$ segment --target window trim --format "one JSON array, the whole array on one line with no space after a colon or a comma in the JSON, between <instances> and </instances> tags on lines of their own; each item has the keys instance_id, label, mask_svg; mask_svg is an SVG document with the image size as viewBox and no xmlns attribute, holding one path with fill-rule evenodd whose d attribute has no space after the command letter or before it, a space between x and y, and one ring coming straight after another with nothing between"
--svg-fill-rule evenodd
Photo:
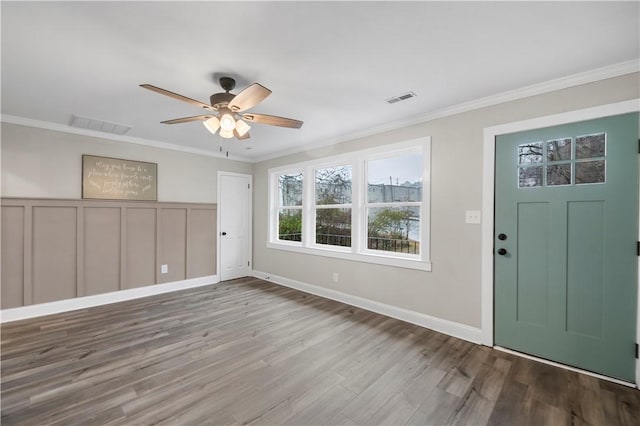
<instances>
[{"instance_id":1,"label":"window trim","mask_svg":"<svg viewBox=\"0 0 640 426\"><path fill-rule=\"evenodd\" d=\"M279 212L281 209L296 210L300 210L304 221L304 190L305 180L304 169L298 168L293 168L274 173L269 173L270 188L269 192L270 196L269 204L270 204L269 222L270 235L280 244L295 247L303 247L303 241L283 240L279 239ZM301 174L303 181L302 205L298 206L281 206L279 198L279 177L285 175L289 175L291 174ZM305 235L304 223L303 221L301 232L302 232L302 239L304 239Z\"/></svg>"},{"instance_id":2,"label":"window trim","mask_svg":"<svg viewBox=\"0 0 640 426\"><path fill-rule=\"evenodd\" d=\"M353 151L345 154L276 167L268 169L269 187L269 233L266 244L267 248L348 260L426 271L431 271L430 216L431 175L431 136L419 138L363 150ZM372 206L367 203L367 161L396 157L413 152L422 154L422 202L381 203L385 206L406 205L420 205L420 237L421 246L419 255L371 250L367 248L367 208ZM294 242L278 239L278 212L280 208L278 198L278 176L302 172L303 178L302 227L302 242ZM350 165L352 169L352 205L326 205L316 206L315 181L316 170L328 167ZM351 247L347 247L319 244L315 243L315 216L316 208L342 208L351 208L352 220Z\"/></svg>"},{"instance_id":3,"label":"window trim","mask_svg":"<svg viewBox=\"0 0 640 426\"><path fill-rule=\"evenodd\" d=\"M368 201L368 181L361 186L362 194L362 218L364 227L364 231L361 240L362 247L360 253L368 255L380 255L385 252L388 257L418 261L423 260L423 241L427 242L427 248L429 248L429 233L428 235L429 222L424 227L425 201L425 190L426 173L428 173L430 162L426 165L424 147L417 145L403 149L386 151L367 156L363 160L363 165L364 169L362 175L366 180L368 177L368 162L388 159L411 154L422 154L423 158L422 165L423 186L422 201L416 202L376 202L372 203ZM390 253L378 250L369 249L367 244L368 234L368 209L372 208L397 207L415 207L420 206L420 239L421 245L419 254Z\"/></svg>"}]
</instances>

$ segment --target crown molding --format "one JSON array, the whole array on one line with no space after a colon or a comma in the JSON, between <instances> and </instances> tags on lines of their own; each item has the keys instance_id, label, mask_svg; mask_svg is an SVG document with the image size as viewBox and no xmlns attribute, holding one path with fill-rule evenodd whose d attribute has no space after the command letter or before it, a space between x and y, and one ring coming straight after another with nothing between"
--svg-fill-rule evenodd
<instances>
[{"instance_id":1,"label":"crown molding","mask_svg":"<svg viewBox=\"0 0 640 426\"><path fill-rule=\"evenodd\" d=\"M81 129L55 123L8 115L0 115L0 121L8 123L46 129L116 141L132 143L157 148L196 154L206 156L252 163L257 163L349 141L371 136L390 131L423 123L437 119L538 95L633 73L640 72L640 58L627 61L511 90L417 115L388 123L361 131L344 134L332 138L313 141L299 146L295 150L289 149L283 150L257 157L246 157L234 155L226 156L217 152L210 151L142 138L128 136L107 134L85 129Z\"/></svg>"},{"instance_id":2,"label":"crown molding","mask_svg":"<svg viewBox=\"0 0 640 426\"><path fill-rule=\"evenodd\" d=\"M621 76L633 73L640 72L640 59L627 61L583 72L511 90L421 114L404 119L394 121L362 131L346 134L330 139L321 140L301 145L295 151L285 150L259 157L250 161L256 163L331 145L367 137L394 130L450 116L525 98L548 93L568 88Z\"/></svg>"},{"instance_id":3,"label":"crown molding","mask_svg":"<svg viewBox=\"0 0 640 426\"><path fill-rule=\"evenodd\" d=\"M112 134L85 129L73 127L56 123L38 120L17 116L2 114L0 117L0 121L4 123L19 125L74 134L113 141L124 142L147 146L156 148L183 152L224 159L228 159L245 162L250 162L247 158L231 155L227 156L218 152L214 152L196 148L187 147L170 143L123 135Z\"/></svg>"}]
</instances>

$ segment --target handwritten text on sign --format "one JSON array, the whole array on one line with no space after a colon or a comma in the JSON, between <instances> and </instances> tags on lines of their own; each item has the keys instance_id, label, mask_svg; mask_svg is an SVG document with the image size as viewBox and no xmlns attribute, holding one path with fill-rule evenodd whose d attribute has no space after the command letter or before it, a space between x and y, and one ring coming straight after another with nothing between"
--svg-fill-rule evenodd
<instances>
[{"instance_id":1,"label":"handwritten text on sign","mask_svg":"<svg viewBox=\"0 0 640 426\"><path fill-rule=\"evenodd\" d=\"M88 155L83 155L83 179L82 198L99 199L142 200L157 200L157 164Z\"/></svg>"}]
</instances>

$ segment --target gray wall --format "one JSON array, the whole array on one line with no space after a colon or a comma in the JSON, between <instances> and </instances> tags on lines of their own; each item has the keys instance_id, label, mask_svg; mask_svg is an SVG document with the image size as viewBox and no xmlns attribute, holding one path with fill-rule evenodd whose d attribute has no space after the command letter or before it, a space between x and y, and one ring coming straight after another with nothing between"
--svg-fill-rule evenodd
<instances>
[{"instance_id":1,"label":"gray wall","mask_svg":"<svg viewBox=\"0 0 640 426\"><path fill-rule=\"evenodd\" d=\"M639 74L632 74L624 76L544 94L431 121L413 126L256 164L254 170L254 269L260 271L335 290L443 319L478 327L481 322L481 229L479 225L465 224L465 210L481 210L483 128L491 126L640 97ZM295 253L266 248L268 225L268 168L315 159L347 152L416 138L422 136L432 136L431 254L432 272L426 272ZM332 283L332 272L339 272L340 283Z\"/></svg>"},{"instance_id":2,"label":"gray wall","mask_svg":"<svg viewBox=\"0 0 640 426\"><path fill-rule=\"evenodd\" d=\"M81 198L81 188L82 154L113 157L131 160L152 162L158 164L158 201L213 203L217 201L217 170L252 174L252 165L248 163L157 148L68 133L11 124L2 123L1 156L1 182L0 193L2 197L56 198L75 199Z\"/></svg>"}]
</instances>

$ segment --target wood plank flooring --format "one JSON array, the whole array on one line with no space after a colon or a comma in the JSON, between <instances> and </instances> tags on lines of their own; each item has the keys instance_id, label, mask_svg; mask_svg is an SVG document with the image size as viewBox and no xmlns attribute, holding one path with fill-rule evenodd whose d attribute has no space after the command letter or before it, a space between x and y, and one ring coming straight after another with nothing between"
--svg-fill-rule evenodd
<instances>
[{"instance_id":1,"label":"wood plank flooring","mask_svg":"<svg viewBox=\"0 0 640 426\"><path fill-rule=\"evenodd\" d=\"M640 391L507 354L353 307L252 278L247 278L205 287L2 325L1 382L2 425L127 425L150 424L176 425L235 424L266 425L448 425L637 425L640 418Z\"/></svg>"}]
</instances>

